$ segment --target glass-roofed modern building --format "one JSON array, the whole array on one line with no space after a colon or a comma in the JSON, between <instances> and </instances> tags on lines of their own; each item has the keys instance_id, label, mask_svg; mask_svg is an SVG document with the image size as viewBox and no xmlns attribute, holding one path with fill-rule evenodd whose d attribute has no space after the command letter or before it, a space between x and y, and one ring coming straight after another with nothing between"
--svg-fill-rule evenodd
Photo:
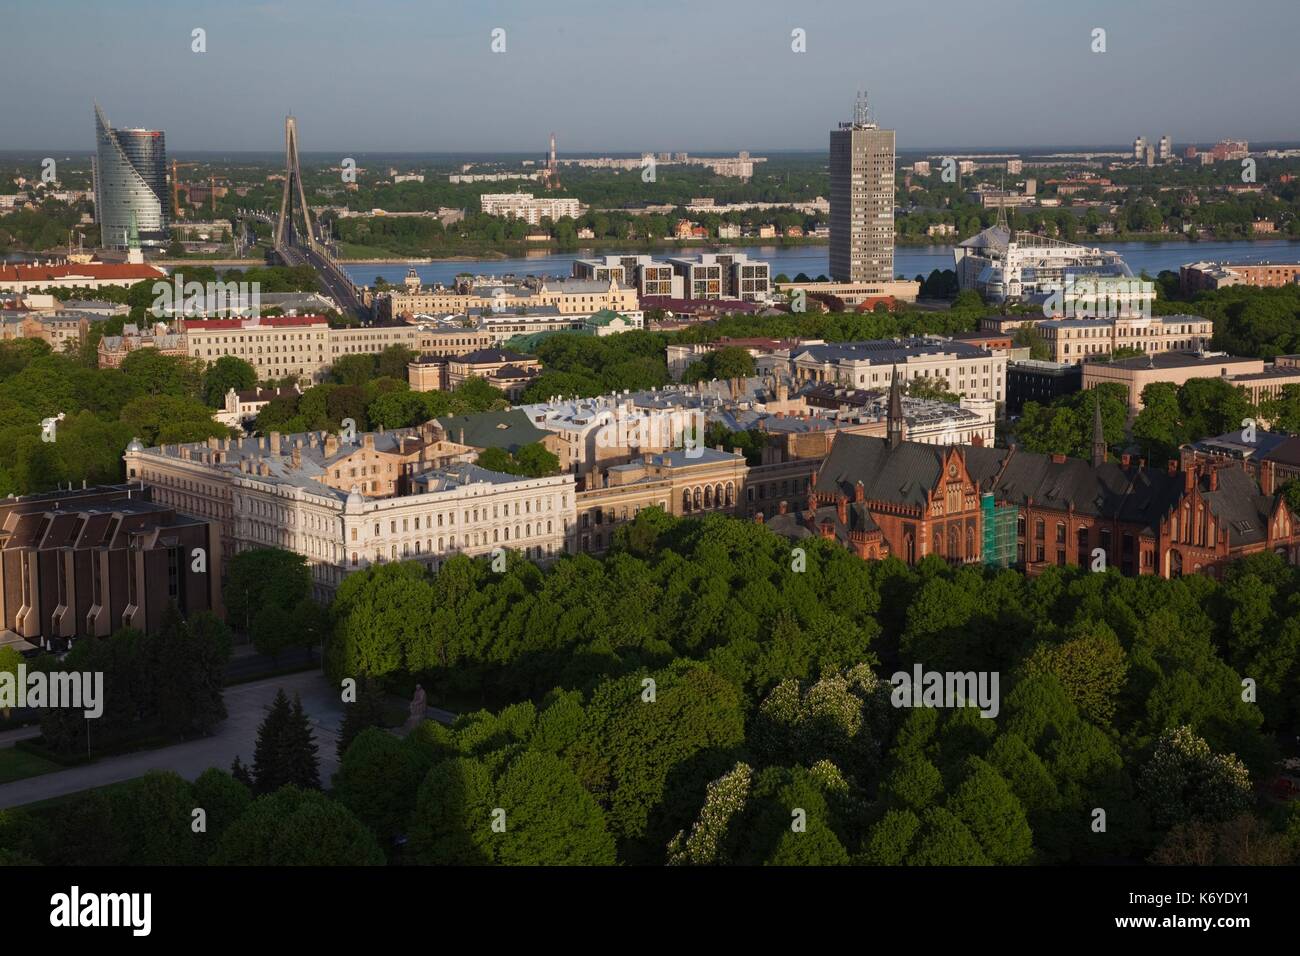
<instances>
[{"instance_id":1,"label":"glass-roofed modern building","mask_svg":"<svg viewBox=\"0 0 1300 956\"><path fill-rule=\"evenodd\" d=\"M141 246L163 246L168 242L170 213L167 189L165 135L159 130L113 129L97 104L94 109L96 132L96 157L94 183L96 218L101 228L101 244L107 248L127 248L133 231L137 234Z\"/></svg>"}]
</instances>

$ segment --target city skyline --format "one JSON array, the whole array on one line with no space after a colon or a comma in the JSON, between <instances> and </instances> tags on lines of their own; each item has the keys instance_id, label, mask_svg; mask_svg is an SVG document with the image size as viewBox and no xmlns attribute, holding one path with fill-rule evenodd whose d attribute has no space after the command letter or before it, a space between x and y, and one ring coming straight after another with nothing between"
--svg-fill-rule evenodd
<instances>
[{"instance_id":1,"label":"city skyline","mask_svg":"<svg viewBox=\"0 0 1300 956\"><path fill-rule=\"evenodd\" d=\"M853 89L869 89L880 125L900 131L899 149L1104 145L1131 142L1135 135L1167 131L1176 144L1230 138L1285 142L1297 136L1288 93L1300 76L1280 33L1173 36L1164 26L1167 3L1136 10L1105 2L1086 12L1041 11L1021 2L1005 2L973 21L957 11L920 21L903 10L863 10L837 2L794 11L769 1L751 4L742 24L727 9L691 9L689 32L675 3L647 28L630 5L611 10L579 1L560 24L528 6L506 2L459 12L449 30L437 10L399 0L368 7L365 22L387 52L355 69L345 69L356 29L340 3L236 3L200 14L147 0L135 4L143 16L128 19L69 0L57 24L68 56L58 71L49 72L40 40L56 15L44 8L14 23L14 45L2 70L11 95L0 102L0 123L11 148L83 151L85 103L93 97L122 125L165 129L175 151L272 151L289 112L309 131L306 152L542 152L551 129L558 133L560 153L646 150L816 150L827 130L850 115ZM702 90L729 108L707 114L672 107ZM1206 68L1225 61L1269 64L1266 83L1256 73ZM1093 53L1095 29L1106 30L1106 52ZM492 31L500 28L505 52L492 53ZM642 96L646 109L626 110L629 94ZM203 29L203 53L192 52L194 29ZM276 63L273 82L262 79L266 63ZM1178 7L1189 18L1207 2ZM1261 16L1282 5L1260 0ZM281 39L291 24L297 42Z\"/></svg>"}]
</instances>

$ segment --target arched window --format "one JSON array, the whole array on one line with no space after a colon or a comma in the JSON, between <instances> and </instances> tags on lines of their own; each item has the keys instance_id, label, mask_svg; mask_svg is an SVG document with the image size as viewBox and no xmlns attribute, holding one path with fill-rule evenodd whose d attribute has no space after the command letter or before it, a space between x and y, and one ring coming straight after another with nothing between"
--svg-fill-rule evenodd
<instances>
[{"instance_id":1,"label":"arched window","mask_svg":"<svg viewBox=\"0 0 1300 956\"><path fill-rule=\"evenodd\" d=\"M688 512L692 509L692 498L690 489L684 489L682 495L682 503L683 511Z\"/></svg>"}]
</instances>

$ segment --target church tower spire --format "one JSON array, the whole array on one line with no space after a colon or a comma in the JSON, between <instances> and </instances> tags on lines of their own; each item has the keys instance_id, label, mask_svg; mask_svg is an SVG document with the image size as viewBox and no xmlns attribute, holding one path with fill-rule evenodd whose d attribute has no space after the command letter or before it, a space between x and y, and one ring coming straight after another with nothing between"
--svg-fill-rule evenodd
<instances>
[{"instance_id":1,"label":"church tower spire","mask_svg":"<svg viewBox=\"0 0 1300 956\"><path fill-rule=\"evenodd\" d=\"M887 430L888 444L891 449L898 447L903 437L903 415L901 395L900 379L896 364L892 369L887 418Z\"/></svg>"},{"instance_id":2,"label":"church tower spire","mask_svg":"<svg viewBox=\"0 0 1300 956\"><path fill-rule=\"evenodd\" d=\"M1106 462L1107 456L1107 446L1104 435L1104 430L1100 406L1100 396L1096 395L1094 401L1094 413L1092 447L1092 463L1094 467L1098 467Z\"/></svg>"}]
</instances>

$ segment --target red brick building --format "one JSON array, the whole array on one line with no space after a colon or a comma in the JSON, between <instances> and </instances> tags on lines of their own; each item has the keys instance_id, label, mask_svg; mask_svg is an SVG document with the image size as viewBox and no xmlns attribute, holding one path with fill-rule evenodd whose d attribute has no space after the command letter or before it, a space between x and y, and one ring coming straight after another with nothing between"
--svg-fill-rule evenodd
<instances>
[{"instance_id":1,"label":"red brick building","mask_svg":"<svg viewBox=\"0 0 1300 956\"><path fill-rule=\"evenodd\" d=\"M816 476L804 510L795 512L786 504L768 523L775 531L793 539L817 535L838 540L864 559L893 555L912 565L932 553L952 563L1014 564L1033 574L1050 565L1098 567L1098 557L1127 574L1156 574L1168 578L1199 572L1218 577L1227 561L1266 550L1276 551L1290 563L1300 563L1300 526L1280 494L1263 488L1238 462L1172 461L1162 470L1124 456L1119 462L1107 461L1104 442L1095 438L1092 461L980 446L939 446L903 441L891 409L888 439L840 433ZM989 552L986 524L998 513L1006 520L1015 509L1014 548L1008 521L1001 553Z\"/></svg>"}]
</instances>

